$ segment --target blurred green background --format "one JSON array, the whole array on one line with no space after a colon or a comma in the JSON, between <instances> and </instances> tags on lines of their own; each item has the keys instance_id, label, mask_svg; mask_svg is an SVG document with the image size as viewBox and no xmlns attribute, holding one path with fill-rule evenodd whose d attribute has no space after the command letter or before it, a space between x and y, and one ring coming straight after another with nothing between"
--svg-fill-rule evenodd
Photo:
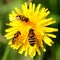
<instances>
[{"instance_id":1,"label":"blurred green background","mask_svg":"<svg viewBox=\"0 0 60 60\"><path fill-rule=\"evenodd\" d=\"M23 56L23 53L22 55L18 54L16 50L13 50L13 49L9 47L8 42L4 37L5 33L5 29L7 28L6 23L9 22L9 17L8 16L11 11L15 9L13 8L16 7L20 8L21 4L29 0L0 0L0 60L60 60L60 39L59 41L60 37L60 31L56 32L57 33L53 33L57 35L57 38L52 40L56 43L51 47L47 46L46 47L47 50L44 54L43 52L41 56L36 55L33 59L28 56L26 57ZM52 25L52 27L58 28L60 30L60 0L33 0L32 2L36 4L36 5L40 3L43 4L41 5L47 8L51 11L51 15L50 13L49 17L52 16L57 22L57 23Z\"/></svg>"}]
</instances>

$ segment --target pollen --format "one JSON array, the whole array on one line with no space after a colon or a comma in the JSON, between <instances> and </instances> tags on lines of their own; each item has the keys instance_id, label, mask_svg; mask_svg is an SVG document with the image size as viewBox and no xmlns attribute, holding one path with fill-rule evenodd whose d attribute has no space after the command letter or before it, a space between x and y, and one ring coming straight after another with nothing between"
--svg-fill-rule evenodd
<instances>
[{"instance_id":1,"label":"pollen","mask_svg":"<svg viewBox=\"0 0 60 60\"><path fill-rule=\"evenodd\" d=\"M23 51L25 56L29 55L33 58L36 54L37 51L38 55L42 55L41 54L40 50L42 49L43 52L46 52L46 47L45 49L44 43L48 45L48 46L52 46L54 43L50 37L55 38L56 38L56 34L55 36L52 32L56 32L59 30L57 28L47 27L50 25L54 23L56 23L56 22L52 17L48 18L47 17L50 13L50 11L47 11L49 10L44 7L41 7L41 4L38 4L36 8L35 5L35 3L31 4L33 3L31 2L28 7L27 3L22 4L21 7L22 9L21 10L16 7L14 12L13 10L9 15L9 18L10 22L5 25L11 26L5 30L6 34L5 36L7 40L8 38L9 40L9 44L11 47L12 48L16 50L18 50L19 55L20 54L23 54Z\"/></svg>"}]
</instances>

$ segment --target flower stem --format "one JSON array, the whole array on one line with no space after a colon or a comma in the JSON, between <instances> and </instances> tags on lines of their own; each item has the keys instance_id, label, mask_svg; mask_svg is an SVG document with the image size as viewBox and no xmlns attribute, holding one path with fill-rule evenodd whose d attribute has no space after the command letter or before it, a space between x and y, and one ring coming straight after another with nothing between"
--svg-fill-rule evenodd
<instances>
[{"instance_id":1,"label":"flower stem","mask_svg":"<svg viewBox=\"0 0 60 60\"><path fill-rule=\"evenodd\" d=\"M44 56L43 52L40 56L37 54L36 55L34 58L34 60L43 60L43 54Z\"/></svg>"},{"instance_id":2,"label":"flower stem","mask_svg":"<svg viewBox=\"0 0 60 60\"><path fill-rule=\"evenodd\" d=\"M20 60L35 60L29 56L26 56L26 58L23 54L21 57L20 55Z\"/></svg>"},{"instance_id":3,"label":"flower stem","mask_svg":"<svg viewBox=\"0 0 60 60\"><path fill-rule=\"evenodd\" d=\"M7 58L9 51L9 46L7 44L5 52L2 58L2 60L7 60Z\"/></svg>"},{"instance_id":4,"label":"flower stem","mask_svg":"<svg viewBox=\"0 0 60 60\"><path fill-rule=\"evenodd\" d=\"M55 51L54 46L52 46L51 48L50 46L52 56L52 60L56 60Z\"/></svg>"},{"instance_id":5,"label":"flower stem","mask_svg":"<svg viewBox=\"0 0 60 60\"><path fill-rule=\"evenodd\" d=\"M27 60L35 60L29 56L28 56L24 59Z\"/></svg>"}]
</instances>

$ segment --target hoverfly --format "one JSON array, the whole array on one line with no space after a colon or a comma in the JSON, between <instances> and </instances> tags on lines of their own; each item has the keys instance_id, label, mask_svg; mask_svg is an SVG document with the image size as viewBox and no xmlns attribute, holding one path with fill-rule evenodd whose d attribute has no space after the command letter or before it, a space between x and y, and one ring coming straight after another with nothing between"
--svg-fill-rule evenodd
<instances>
[{"instance_id":1,"label":"hoverfly","mask_svg":"<svg viewBox=\"0 0 60 60\"><path fill-rule=\"evenodd\" d=\"M22 15L18 15L15 17L19 20L27 22L29 21L29 19Z\"/></svg>"},{"instance_id":2,"label":"hoverfly","mask_svg":"<svg viewBox=\"0 0 60 60\"><path fill-rule=\"evenodd\" d=\"M17 39L20 34L21 36L21 34L18 30L14 35L14 37L12 39L12 44L16 44L14 43L18 41Z\"/></svg>"},{"instance_id":3,"label":"hoverfly","mask_svg":"<svg viewBox=\"0 0 60 60\"><path fill-rule=\"evenodd\" d=\"M29 32L28 36L29 38L28 39L31 46L34 46L35 42L35 36L34 38L35 32L34 34L34 29L30 29Z\"/></svg>"}]
</instances>

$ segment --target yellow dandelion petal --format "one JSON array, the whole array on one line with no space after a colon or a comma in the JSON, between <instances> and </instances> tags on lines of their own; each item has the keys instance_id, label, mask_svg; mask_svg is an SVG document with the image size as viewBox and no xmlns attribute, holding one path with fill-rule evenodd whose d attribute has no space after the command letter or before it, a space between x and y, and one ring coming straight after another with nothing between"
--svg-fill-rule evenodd
<instances>
[{"instance_id":1,"label":"yellow dandelion petal","mask_svg":"<svg viewBox=\"0 0 60 60\"><path fill-rule=\"evenodd\" d=\"M32 58L33 57L33 53L32 50L33 52L33 47L30 47L29 50L29 54Z\"/></svg>"},{"instance_id":2,"label":"yellow dandelion petal","mask_svg":"<svg viewBox=\"0 0 60 60\"><path fill-rule=\"evenodd\" d=\"M22 54L23 53L25 49L23 45L19 50L19 53Z\"/></svg>"},{"instance_id":3,"label":"yellow dandelion petal","mask_svg":"<svg viewBox=\"0 0 60 60\"><path fill-rule=\"evenodd\" d=\"M45 36L43 40L47 45L52 46L53 43L54 45L54 43L49 37L45 35Z\"/></svg>"},{"instance_id":4,"label":"yellow dandelion petal","mask_svg":"<svg viewBox=\"0 0 60 60\"><path fill-rule=\"evenodd\" d=\"M43 28L45 32L57 32L58 30L59 29L49 27L45 27Z\"/></svg>"},{"instance_id":5,"label":"yellow dandelion petal","mask_svg":"<svg viewBox=\"0 0 60 60\"><path fill-rule=\"evenodd\" d=\"M14 36L12 35L18 31L16 30L12 31L10 34L10 32L5 35L5 37L8 39L10 39Z\"/></svg>"},{"instance_id":6,"label":"yellow dandelion petal","mask_svg":"<svg viewBox=\"0 0 60 60\"><path fill-rule=\"evenodd\" d=\"M25 5L22 4L22 9L24 17L25 16L27 16L27 9L28 11L27 7L27 3L23 4Z\"/></svg>"},{"instance_id":7,"label":"yellow dandelion petal","mask_svg":"<svg viewBox=\"0 0 60 60\"><path fill-rule=\"evenodd\" d=\"M22 26L21 22L14 20L12 22L5 24L7 25L16 27ZM19 25L20 26L18 26L18 25Z\"/></svg>"},{"instance_id":8,"label":"yellow dandelion petal","mask_svg":"<svg viewBox=\"0 0 60 60\"><path fill-rule=\"evenodd\" d=\"M25 56L29 55L28 54L28 48L26 48L25 52Z\"/></svg>"},{"instance_id":9,"label":"yellow dandelion petal","mask_svg":"<svg viewBox=\"0 0 60 60\"><path fill-rule=\"evenodd\" d=\"M30 3L29 6L29 13L32 13L33 12L32 3Z\"/></svg>"},{"instance_id":10,"label":"yellow dandelion petal","mask_svg":"<svg viewBox=\"0 0 60 60\"><path fill-rule=\"evenodd\" d=\"M33 52L32 51L33 54L33 58L36 54L36 47L34 47Z\"/></svg>"},{"instance_id":11,"label":"yellow dandelion petal","mask_svg":"<svg viewBox=\"0 0 60 60\"><path fill-rule=\"evenodd\" d=\"M15 6L15 10L17 14L23 14L21 10L20 10L16 7Z\"/></svg>"},{"instance_id":12,"label":"yellow dandelion petal","mask_svg":"<svg viewBox=\"0 0 60 60\"><path fill-rule=\"evenodd\" d=\"M13 27L6 29L5 32L11 32L17 29L17 27Z\"/></svg>"},{"instance_id":13,"label":"yellow dandelion petal","mask_svg":"<svg viewBox=\"0 0 60 60\"><path fill-rule=\"evenodd\" d=\"M9 20L12 21L16 19L17 18L15 18L17 14L13 11L9 14Z\"/></svg>"},{"instance_id":14,"label":"yellow dandelion petal","mask_svg":"<svg viewBox=\"0 0 60 60\"><path fill-rule=\"evenodd\" d=\"M14 50L16 47L16 45L12 45L12 41L10 41L9 44Z\"/></svg>"},{"instance_id":15,"label":"yellow dandelion petal","mask_svg":"<svg viewBox=\"0 0 60 60\"><path fill-rule=\"evenodd\" d=\"M22 44L18 51L21 55L25 50L25 56L27 56L27 51L28 53L27 49L28 51L28 41L24 41L26 42Z\"/></svg>"},{"instance_id":16,"label":"yellow dandelion petal","mask_svg":"<svg viewBox=\"0 0 60 60\"><path fill-rule=\"evenodd\" d=\"M36 46L36 50L39 56L40 54L41 56L41 54L40 50L38 46Z\"/></svg>"},{"instance_id":17,"label":"yellow dandelion petal","mask_svg":"<svg viewBox=\"0 0 60 60\"><path fill-rule=\"evenodd\" d=\"M43 46L41 46L42 50L45 52L46 52L46 48Z\"/></svg>"},{"instance_id":18,"label":"yellow dandelion petal","mask_svg":"<svg viewBox=\"0 0 60 60\"><path fill-rule=\"evenodd\" d=\"M43 26L47 26L52 24L56 22L57 21L51 20L43 24L41 25Z\"/></svg>"},{"instance_id":19,"label":"yellow dandelion petal","mask_svg":"<svg viewBox=\"0 0 60 60\"><path fill-rule=\"evenodd\" d=\"M22 4L21 8L22 6L22 9L17 9L19 8L15 7L15 11L13 11L9 14L9 18L10 22L5 25L7 25L11 27L7 29L4 31L8 34L5 35L6 38L10 40L9 43L9 44L11 47L12 48L19 51L17 52L21 54L24 53L25 56L30 55L32 59L36 54L37 51L38 55L42 55L41 54L40 48L41 49L45 52L46 52L46 47L45 49L44 43L45 43L50 46L52 46L54 43L50 37L55 38L56 38L56 35L52 34L52 32L56 32L59 30L56 28L47 27L47 26L52 24L57 22L55 20L54 21L52 17L48 18L46 18L50 13L51 12L47 10L49 9L44 8L46 7L41 8L41 4L38 4L36 8L35 3L31 4L33 3L31 2L28 7L27 3Z\"/></svg>"},{"instance_id":20,"label":"yellow dandelion petal","mask_svg":"<svg viewBox=\"0 0 60 60\"><path fill-rule=\"evenodd\" d=\"M56 38L56 35L52 34L47 34L49 37Z\"/></svg>"},{"instance_id":21,"label":"yellow dandelion petal","mask_svg":"<svg viewBox=\"0 0 60 60\"><path fill-rule=\"evenodd\" d=\"M39 4L36 9L34 15L37 16L38 15L41 4Z\"/></svg>"},{"instance_id":22,"label":"yellow dandelion petal","mask_svg":"<svg viewBox=\"0 0 60 60\"><path fill-rule=\"evenodd\" d=\"M33 58L35 56L36 52L36 46L32 47L30 45L29 51L29 55Z\"/></svg>"},{"instance_id":23,"label":"yellow dandelion petal","mask_svg":"<svg viewBox=\"0 0 60 60\"><path fill-rule=\"evenodd\" d=\"M48 15L49 15L50 11L46 11L49 9L42 8L39 12L39 13L38 17L40 20L43 19Z\"/></svg>"},{"instance_id":24,"label":"yellow dandelion petal","mask_svg":"<svg viewBox=\"0 0 60 60\"><path fill-rule=\"evenodd\" d=\"M45 19L38 21L37 25L43 26L47 26L52 24L56 22L55 20L52 20L52 18L47 18L49 19Z\"/></svg>"},{"instance_id":25,"label":"yellow dandelion petal","mask_svg":"<svg viewBox=\"0 0 60 60\"><path fill-rule=\"evenodd\" d=\"M35 4L33 4L32 8L33 10L33 14L35 11Z\"/></svg>"}]
</instances>

